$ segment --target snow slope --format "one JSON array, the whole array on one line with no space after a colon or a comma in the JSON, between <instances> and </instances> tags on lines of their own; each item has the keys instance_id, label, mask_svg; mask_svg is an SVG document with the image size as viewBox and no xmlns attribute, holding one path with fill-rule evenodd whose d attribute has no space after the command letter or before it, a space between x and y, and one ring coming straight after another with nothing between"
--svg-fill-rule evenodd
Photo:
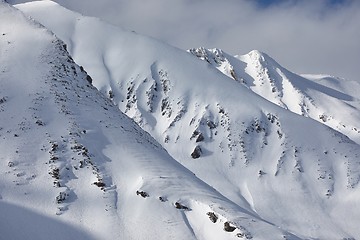
<instances>
[{"instance_id":1,"label":"snow slope","mask_svg":"<svg viewBox=\"0 0 360 240\"><path fill-rule=\"evenodd\" d=\"M344 135L312 119L304 117L298 104L306 96L320 96L325 100L333 98L338 108L349 102L357 104L349 95L332 88L314 83L299 76L292 75L273 62L265 63L274 66L273 72L281 83L266 79L266 68L259 65L261 76L255 79L257 64L246 64L245 59L235 62L241 66L242 72L237 72L238 66L225 66L223 72L232 77L237 76L237 82L226 76L212 65L199 60L189 53L172 47L150 38L109 25L96 18L85 17L65 9L49 0L16 6L50 29L66 43L71 54L78 63L84 66L94 80L93 84L119 108L153 136L176 160L194 173L200 179L249 214L258 218L252 224L264 221L297 237L305 239L335 239L360 237L360 232L357 226L360 215L359 211L360 150L359 145ZM213 229L212 225L200 218L199 209L205 210L209 205L192 201L192 210L186 215L197 239L209 239L214 234L204 235L205 230ZM279 239L279 235L269 234L270 229L256 228L248 231L254 239ZM265 88L251 88L260 84L267 85L285 89L274 96ZM255 51L246 56L248 62L262 59L265 55ZM324 113L324 105L314 110L314 114ZM311 105L311 101L304 99L304 103ZM350 137L357 141L356 133ZM349 122L355 124L356 116ZM192 197L195 191L187 194ZM335 113L340 115L341 108Z\"/></svg>"},{"instance_id":2,"label":"snow slope","mask_svg":"<svg viewBox=\"0 0 360 240\"><path fill-rule=\"evenodd\" d=\"M114 104L90 84L92 80L81 66L76 65L66 50L66 45L38 23L28 19L19 11L1 1L0 6L0 187L0 239L232 239L240 237L259 239L268 239L269 233L273 239L285 238L298 239L294 235L261 219L255 212L246 210L225 197L172 158L152 137L121 112Z\"/></svg>"}]
</instances>

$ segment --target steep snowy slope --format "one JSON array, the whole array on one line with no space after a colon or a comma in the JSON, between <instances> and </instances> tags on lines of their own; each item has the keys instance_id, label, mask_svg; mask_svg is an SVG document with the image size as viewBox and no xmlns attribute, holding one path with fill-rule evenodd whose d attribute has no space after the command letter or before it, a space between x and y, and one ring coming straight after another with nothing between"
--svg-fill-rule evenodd
<instances>
[{"instance_id":1,"label":"steep snowy slope","mask_svg":"<svg viewBox=\"0 0 360 240\"><path fill-rule=\"evenodd\" d=\"M94 18L85 17L67 10L50 1L41 1L17 6L22 10L29 14L54 32L68 44L70 52L76 61L84 66L94 79L94 85L118 106L124 112L159 141L175 159L192 171L201 179L234 203L277 227L292 233L301 238L340 239L360 236L360 232L357 225L360 216L359 199L360 149L358 144L336 131L308 118L295 114L272 103L253 92L249 88L227 77L211 66L188 53L164 44L155 40L108 25ZM291 100L290 91L285 91L289 100L285 104L295 107L297 103ZM323 91L331 93L329 89L315 85ZM232 75L230 67L227 71ZM274 235L268 234L267 239Z\"/></svg>"},{"instance_id":2,"label":"steep snowy slope","mask_svg":"<svg viewBox=\"0 0 360 240\"><path fill-rule=\"evenodd\" d=\"M4 3L0 3L0 233L0 239L235 239L239 237L259 239L278 239L283 238L296 239L298 238L263 220L253 211L247 210L229 200L177 162L148 134L122 113L112 102L97 91L91 84L92 79L88 76L83 68L76 65L66 50L66 45L46 29L25 17L17 10Z\"/></svg>"},{"instance_id":3,"label":"steep snowy slope","mask_svg":"<svg viewBox=\"0 0 360 240\"><path fill-rule=\"evenodd\" d=\"M266 99L284 108L301 115L312 118L336 130L341 132L358 143L360 143L360 100L358 96L358 91L360 87L359 83L324 75L306 75L300 76L295 74L280 66L277 62L267 55L258 51L253 51L245 55L233 57L219 49L210 49L198 48L189 50L190 53L207 62L229 77L234 79Z\"/></svg>"}]
</instances>

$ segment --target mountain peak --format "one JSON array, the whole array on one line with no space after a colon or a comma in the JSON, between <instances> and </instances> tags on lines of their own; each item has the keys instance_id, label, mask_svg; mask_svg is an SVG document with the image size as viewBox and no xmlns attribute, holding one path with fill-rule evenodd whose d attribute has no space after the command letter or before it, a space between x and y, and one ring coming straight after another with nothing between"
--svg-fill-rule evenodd
<instances>
[{"instance_id":1,"label":"mountain peak","mask_svg":"<svg viewBox=\"0 0 360 240\"><path fill-rule=\"evenodd\" d=\"M240 56L235 56L235 57L240 59L249 58L253 63L254 64L258 64L263 67L266 68L266 67L275 68L282 68L274 59L267 54L258 50L253 50L248 53L244 55Z\"/></svg>"},{"instance_id":2,"label":"mountain peak","mask_svg":"<svg viewBox=\"0 0 360 240\"><path fill-rule=\"evenodd\" d=\"M247 54L247 55L251 57L251 59L256 60L264 61L266 56L267 57L269 56L264 53L258 50L253 50L251 51Z\"/></svg>"}]
</instances>

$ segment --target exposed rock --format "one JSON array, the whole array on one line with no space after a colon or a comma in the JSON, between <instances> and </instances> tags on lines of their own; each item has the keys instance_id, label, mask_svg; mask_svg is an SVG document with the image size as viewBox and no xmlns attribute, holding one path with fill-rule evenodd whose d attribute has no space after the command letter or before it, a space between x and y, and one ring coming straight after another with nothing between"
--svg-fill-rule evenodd
<instances>
[{"instance_id":1,"label":"exposed rock","mask_svg":"<svg viewBox=\"0 0 360 240\"><path fill-rule=\"evenodd\" d=\"M94 186L95 185L101 188L102 189L107 185L101 181L97 181L99 182L94 182Z\"/></svg>"},{"instance_id":2,"label":"exposed rock","mask_svg":"<svg viewBox=\"0 0 360 240\"><path fill-rule=\"evenodd\" d=\"M59 168L56 168L52 169L52 170L49 174L54 178L58 180L60 179L60 172Z\"/></svg>"},{"instance_id":3,"label":"exposed rock","mask_svg":"<svg viewBox=\"0 0 360 240\"><path fill-rule=\"evenodd\" d=\"M63 202L67 199L69 195L68 192L64 191L65 192L60 192L58 196L56 198L56 202L59 204Z\"/></svg>"},{"instance_id":4,"label":"exposed rock","mask_svg":"<svg viewBox=\"0 0 360 240\"><path fill-rule=\"evenodd\" d=\"M178 202L175 203L175 208L185 210L189 210L189 208L183 205Z\"/></svg>"},{"instance_id":5,"label":"exposed rock","mask_svg":"<svg viewBox=\"0 0 360 240\"><path fill-rule=\"evenodd\" d=\"M196 142L200 142L204 140L205 139L202 133L199 133L198 138L197 136Z\"/></svg>"},{"instance_id":6,"label":"exposed rock","mask_svg":"<svg viewBox=\"0 0 360 240\"><path fill-rule=\"evenodd\" d=\"M56 143L52 143L51 148L52 153L53 152L57 150L58 146L58 144Z\"/></svg>"},{"instance_id":7,"label":"exposed rock","mask_svg":"<svg viewBox=\"0 0 360 240\"><path fill-rule=\"evenodd\" d=\"M159 199L161 202L166 202L167 200L167 198L163 196L160 196Z\"/></svg>"},{"instance_id":8,"label":"exposed rock","mask_svg":"<svg viewBox=\"0 0 360 240\"><path fill-rule=\"evenodd\" d=\"M92 84L92 78L88 75L87 74L86 79L90 84Z\"/></svg>"},{"instance_id":9,"label":"exposed rock","mask_svg":"<svg viewBox=\"0 0 360 240\"><path fill-rule=\"evenodd\" d=\"M6 98L4 97L0 99L0 104L2 104L6 102Z\"/></svg>"},{"instance_id":10,"label":"exposed rock","mask_svg":"<svg viewBox=\"0 0 360 240\"><path fill-rule=\"evenodd\" d=\"M110 99L114 98L114 94L112 90L109 90L108 95L109 93L109 97Z\"/></svg>"},{"instance_id":11,"label":"exposed rock","mask_svg":"<svg viewBox=\"0 0 360 240\"><path fill-rule=\"evenodd\" d=\"M224 225L224 231L231 232L235 231L236 227L232 226L231 226L229 222L225 222Z\"/></svg>"},{"instance_id":12,"label":"exposed rock","mask_svg":"<svg viewBox=\"0 0 360 240\"><path fill-rule=\"evenodd\" d=\"M200 157L202 152L202 150L200 146L196 146L194 150L191 154L191 157L194 159L196 159Z\"/></svg>"},{"instance_id":13,"label":"exposed rock","mask_svg":"<svg viewBox=\"0 0 360 240\"><path fill-rule=\"evenodd\" d=\"M213 121L209 120L208 119L207 124L210 129L212 129L216 128L216 125Z\"/></svg>"},{"instance_id":14,"label":"exposed rock","mask_svg":"<svg viewBox=\"0 0 360 240\"><path fill-rule=\"evenodd\" d=\"M38 119L35 123L39 126L44 126L44 123L40 120Z\"/></svg>"},{"instance_id":15,"label":"exposed rock","mask_svg":"<svg viewBox=\"0 0 360 240\"><path fill-rule=\"evenodd\" d=\"M218 219L218 216L213 212L208 212L207 215L208 215L211 222L216 223Z\"/></svg>"},{"instance_id":16,"label":"exposed rock","mask_svg":"<svg viewBox=\"0 0 360 240\"><path fill-rule=\"evenodd\" d=\"M144 198L149 197L149 194L147 192L143 191L136 191L136 194L142 196Z\"/></svg>"}]
</instances>

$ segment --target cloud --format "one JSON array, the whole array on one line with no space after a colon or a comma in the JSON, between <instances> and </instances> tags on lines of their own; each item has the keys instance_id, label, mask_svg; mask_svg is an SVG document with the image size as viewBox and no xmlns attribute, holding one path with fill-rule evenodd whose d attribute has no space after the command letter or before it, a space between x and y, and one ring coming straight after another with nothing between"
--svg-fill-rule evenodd
<instances>
[{"instance_id":1,"label":"cloud","mask_svg":"<svg viewBox=\"0 0 360 240\"><path fill-rule=\"evenodd\" d=\"M149 1L139 0L76 0L55 0L64 6L87 15L96 16L114 24L160 39L172 45L185 49L201 46L210 48L217 47L233 55L246 53L254 49L266 52L282 65L292 71L299 73L325 73L360 81L360 71L358 66L360 62L360 1L352 0L315 0L311 1L301 0L276 0L274 4L261 0L257 2L253 0L156 0Z\"/></svg>"}]
</instances>

